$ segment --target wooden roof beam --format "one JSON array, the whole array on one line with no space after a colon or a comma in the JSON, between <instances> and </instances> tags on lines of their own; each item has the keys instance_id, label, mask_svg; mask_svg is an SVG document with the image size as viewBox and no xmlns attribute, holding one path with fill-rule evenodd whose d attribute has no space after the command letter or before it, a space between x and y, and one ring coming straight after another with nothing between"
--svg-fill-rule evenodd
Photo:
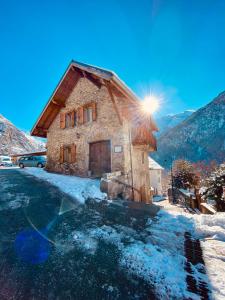
<instances>
[{"instance_id":1,"label":"wooden roof beam","mask_svg":"<svg viewBox=\"0 0 225 300\"><path fill-rule=\"evenodd\" d=\"M102 85L102 84L98 78L94 76L90 73L87 72L83 70L81 70L81 72L83 76L84 77L91 81L92 83L100 89Z\"/></svg>"},{"instance_id":2,"label":"wooden roof beam","mask_svg":"<svg viewBox=\"0 0 225 300\"><path fill-rule=\"evenodd\" d=\"M38 131L40 131L47 132L48 130L42 127L36 127Z\"/></svg>"},{"instance_id":3,"label":"wooden roof beam","mask_svg":"<svg viewBox=\"0 0 225 300\"><path fill-rule=\"evenodd\" d=\"M53 98L51 102L55 105L61 108L65 107L65 104L61 103L63 102L60 102Z\"/></svg>"},{"instance_id":4,"label":"wooden roof beam","mask_svg":"<svg viewBox=\"0 0 225 300\"><path fill-rule=\"evenodd\" d=\"M116 111L119 121L120 125L122 125L123 121L122 122L122 117L121 117L119 109L114 97L114 95L112 91L109 83L108 82L104 82L106 83L106 86L108 90L109 94L113 104L114 108Z\"/></svg>"},{"instance_id":5,"label":"wooden roof beam","mask_svg":"<svg viewBox=\"0 0 225 300\"><path fill-rule=\"evenodd\" d=\"M113 81L110 81L110 82L114 88L115 87L118 91L119 89L119 92L123 95L125 96L123 97L130 99L133 103L133 104L137 106L137 107L141 105L139 104L138 100L135 100L132 98L131 97L128 93L117 84Z\"/></svg>"}]
</instances>

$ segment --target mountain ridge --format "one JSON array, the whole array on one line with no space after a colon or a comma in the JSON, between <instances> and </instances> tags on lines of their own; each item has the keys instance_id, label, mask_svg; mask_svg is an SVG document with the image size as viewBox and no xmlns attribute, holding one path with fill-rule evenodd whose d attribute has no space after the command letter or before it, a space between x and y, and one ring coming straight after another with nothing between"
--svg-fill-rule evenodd
<instances>
[{"instance_id":1,"label":"mountain ridge","mask_svg":"<svg viewBox=\"0 0 225 300\"><path fill-rule=\"evenodd\" d=\"M179 113L173 114L169 114L156 118L155 119L156 122L159 129L159 131L156 136L160 136L165 133L169 129L174 127L182 122L192 115L195 111L190 109Z\"/></svg>"},{"instance_id":2,"label":"mountain ridge","mask_svg":"<svg viewBox=\"0 0 225 300\"><path fill-rule=\"evenodd\" d=\"M221 93L205 106L192 113L188 118L162 134L158 139L158 151L153 154L153 158L160 162L163 166L168 166L172 160L181 158L189 160L193 162L200 161L204 161L208 162L211 160L215 160L219 163L225 161L225 91Z\"/></svg>"},{"instance_id":3,"label":"mountain ridge","mask_svg":"<svg viewBox=\"0 0 225 300\"><path fill-rule=\"evenodd\" d=\"M32 137L26 133L19 129L10 121L1 114L0 115L0 155L5 155L20 154L28 152L33 152L44 151L46 150L45 145L45 143L39 140Z\"/></svg>"}]
</instances>

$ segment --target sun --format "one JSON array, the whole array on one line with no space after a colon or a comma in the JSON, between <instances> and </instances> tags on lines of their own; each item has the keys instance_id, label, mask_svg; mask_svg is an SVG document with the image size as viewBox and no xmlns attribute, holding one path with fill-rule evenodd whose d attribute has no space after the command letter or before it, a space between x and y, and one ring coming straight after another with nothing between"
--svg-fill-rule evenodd
<instances>
[{"instance_id":1,"label":"sun","mask_svg":"<svg viewBox=\"0 0 225 300\"><path fill-rule=\"evenodd\" d=\"M152 114L156 112L159 108L160 104L159 105L159 100L156 96L152 95L150 95L145 97L141 104L142 104L142 108L145 113Z\"/></svg>"}]
</instances>

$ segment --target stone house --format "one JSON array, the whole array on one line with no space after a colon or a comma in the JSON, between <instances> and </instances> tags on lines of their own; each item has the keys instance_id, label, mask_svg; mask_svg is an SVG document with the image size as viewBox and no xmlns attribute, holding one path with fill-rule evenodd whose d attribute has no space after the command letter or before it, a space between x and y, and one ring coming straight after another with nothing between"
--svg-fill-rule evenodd
<instances>
[{"instance_id":1,"label":"stone house","mask_svg":"<svg viewBox=\"0 0 225 300\"><path fill-rule=\"evenodd\" d=\"M108 192L110 199L120 196L137 201L149 202L149 170L148 153L156 150L156 141L152 132L157 129L151 117L145 114L139 101L133 93L118 77L115 73L104 69L72 61L63 76L31 131L30 135L47 138L47 164L46 169L51 172L70 174L86 177L102 177L102 189Z\"/></svg>"}]
</instances>

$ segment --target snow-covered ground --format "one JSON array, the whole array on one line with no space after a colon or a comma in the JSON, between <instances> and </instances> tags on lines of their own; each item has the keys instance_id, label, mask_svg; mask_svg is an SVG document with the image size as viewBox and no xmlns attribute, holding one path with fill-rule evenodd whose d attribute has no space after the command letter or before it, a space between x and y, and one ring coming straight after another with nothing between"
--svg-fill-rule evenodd
<instances>
[{"instance_id":1,"label":"snow-covered ground","mask_svg":"<svg viewBox=\"0 0 225 300\"><path fill-rule=\"evenodd\" d=\"M94 255L99 241L103 241L108 244L116 246L120 253L119 266L128 276L133 276L143 280L149 284L154 286L154 291L157 295L157 299L196 299L201 300L198 296L187 291L185 264L186 260L183 247L184 243L184 232L187 228L191 229L193 225L188 220L186 221L184 217L171 215L167 212L161 211L157 217L157 221L149 218L141 233L131 227L118 225L103 225L99 227L88 228L85 232L78 231L74 231L71 236L75 243L81 247L88 253ZM133 220L134 224L138 220Z\"/></svg>"},{"instance_id":2,"label":"snow-covered ground","mask_svg":"<svg viewBox=\"0 0 225 300\"><path fill-rule=\"evenodd\" d=\"M195 237L200 239L205 262L207 275L202 274L200 271L202 267L200 264L192 266L193 273L197 281L204 279L213 293L213 298L220 300L225 299L225 213L218 213L214 215L195 215L187 213L180 207L168 204L168 201L163 201L158 203L162 208L158 213L155 219L149 218L143 229L139 232L135 226L136 219L133 220L133 225L129 226L122 226L117 224L113 224L89 227L82 231L74 231L68 238L85 251L94 255L100 240L113 245L117 247L120 253L119 266L126 273L142 279L155 287L155 292L159 299L200 299L200 296L190 293L187 289L186 278L187 274L185 270L186 259L184 248L184 233L189 232ZM26 168L20 172L26 172L41 179L45 180L59 188L66 193L74 197L82 203L88 198L104 199L106 195L100 192L98 180L86 179L72 176L68 176L48 173L42 169L32 168Z\"/></svg>"},{"instance_id":3,"label":"snow-covered ground","mask_svg":"<svg viewBox=\"0 0 225 300\"><path fill-rule=\"evenodd\" d=\"M174 224L174 232L176 232L176 226L181 226L181 231L191 231L195 237L200 239L207 273L213 294L213 297L218 300L225 300L225 213L217 213L214 215L207 215L199 214L201 215L194 214L194 215L184 212L182 208L176 207L164 202L164 208L159 212L159 216L162 216L160 221L160 225L162 232L172 229ZM172 220L172 226L163 226L166 220L164 216L166 210L170 216L174 216L175 220ZM180 224L174 221L177 219L181 221L183 217L183 221ZM175 239L170 242L174 243ZM165 242L169 243L169 239Z\"/></svg>"},{"instance_id":4,"label":"snow-covered ground","mask_svg":"<svg viewBox=\"0 0 225 300\"><path fill-rule=\"evenodd\" d=\"M211 283L213 292L216 299L221 300L225 300L225 213L217 213L214 215L197 215L194 217L196 226L196 233L201 240L201 244L203 251L204 258L208 275Z\"/></svg>"},{"instance_id":5,"label":"snow-covered ground","mask_svg":"<svg viewBox=\"0 0 225 300\"><path fill-rule=\"evenodd\" d=\"M78 202L84 203L88 198L92 198L98 200L102 200L106 198L106 194L100 191L100 181L92 179L73 176L69 176L65 175L49 173L43 169L39 168L25 168L20 171L25 172L38 178L46 181L52 184L57 187L64 192L75 198Z\"/></svg>"}]
</instances>

